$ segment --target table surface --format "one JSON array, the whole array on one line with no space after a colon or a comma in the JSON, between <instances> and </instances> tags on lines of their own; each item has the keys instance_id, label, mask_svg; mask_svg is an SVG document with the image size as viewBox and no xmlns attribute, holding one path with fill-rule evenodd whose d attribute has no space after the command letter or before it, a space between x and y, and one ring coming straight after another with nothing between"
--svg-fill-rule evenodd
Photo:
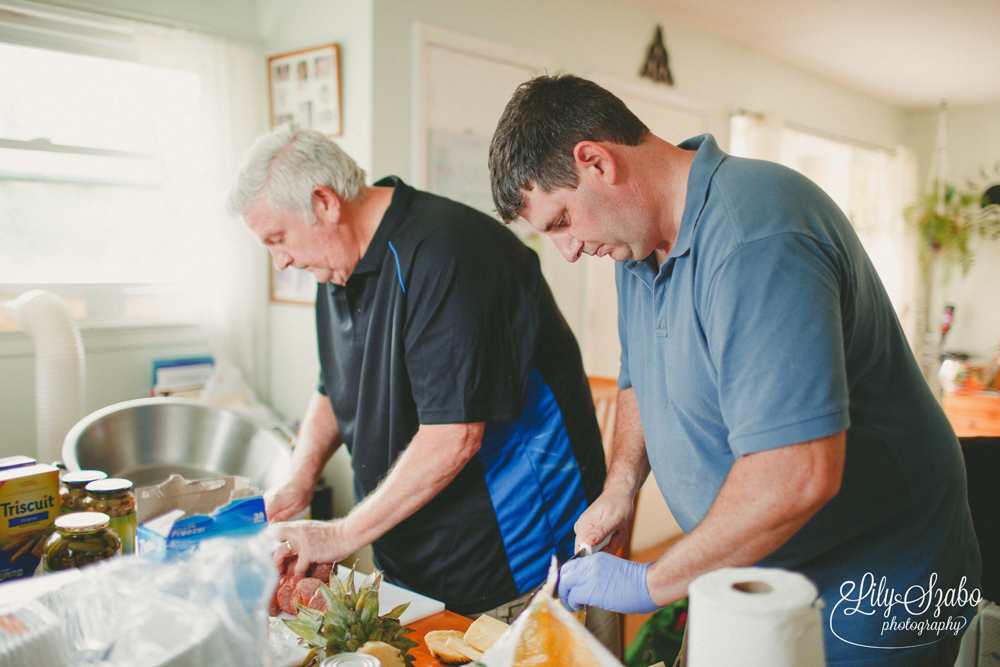
<instances>
[{"instance_id":1,"label":"table surface","mask_svg":"<svg viewBox=\"0 0 1000 667\"><path fill-rule=\"evenodd\" d=\"M426 647L424 640L426 633L436 630L456 630L464 632L469 628L473 621L471 619L446 610L423 619L409 624L414 631L406 636L418 642L419 646L410 650L410 654L414 656L414 667L442 667L442 663L433 657Z\"/></svg>"}]
</instances>

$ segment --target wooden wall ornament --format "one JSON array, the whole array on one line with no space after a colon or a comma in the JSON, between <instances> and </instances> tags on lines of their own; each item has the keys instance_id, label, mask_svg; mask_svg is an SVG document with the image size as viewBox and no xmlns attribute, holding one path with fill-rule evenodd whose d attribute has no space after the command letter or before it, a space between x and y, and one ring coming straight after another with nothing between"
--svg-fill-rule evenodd
<instances>
[{"instance_id":1,"label":"wooden wall ornament","mask_svg":"<svg viewBox=\"0 0 1000 667\"><path fill-rule=\"evenodd\" d=\"M649 47L646 60L639 75L646 77L658 82L662 82L671 85L675 84L669 67L669 58L668 53L664 44L661 25L657 25L653 41Z\"/></svg>"}]
</instances>

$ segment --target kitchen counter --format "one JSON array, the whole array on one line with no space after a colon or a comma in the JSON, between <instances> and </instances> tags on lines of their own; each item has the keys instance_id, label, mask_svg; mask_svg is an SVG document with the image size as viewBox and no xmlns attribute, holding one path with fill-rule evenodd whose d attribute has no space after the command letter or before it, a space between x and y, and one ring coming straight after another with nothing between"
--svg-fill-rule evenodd
<instances>
[{"instance_id":1,"label":"kitchen counter","mask_svg":"<svg viewBox=\"0 0 1000 667\"><path fill-rule=\"evenodd\" d=\"M942 406L955 432L958 437L994 436L1000 436L1000 392L946 391L943 396Z\"/></svg>"}]
</instances>

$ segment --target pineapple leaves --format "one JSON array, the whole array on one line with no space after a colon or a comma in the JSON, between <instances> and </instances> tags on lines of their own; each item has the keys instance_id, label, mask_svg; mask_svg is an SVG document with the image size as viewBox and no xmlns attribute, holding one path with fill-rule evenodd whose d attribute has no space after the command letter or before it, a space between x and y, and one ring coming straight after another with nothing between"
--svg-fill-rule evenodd
<instances>
[{"instance_id":1,"label":"pineapple leaves","mask_svg":"<svg viewBox=\"0 0 1000 667\"><path fill-rule=\"evenodd\" d=\"M342 580L337 576L335 570L331 570L329 587L324 585L321 587L325 588L342 600L346 597L347 591Z\"/></svg>"},{"instance_id":2,"label":"pineapple leaves","mask_svg":"<svg viewBox=\"0 0 1000 667\"><path fill-rule=\"evenodd\" d=\"M356 568L357 562L351 567L350 573L347 579L348 585L347 591L347 595L353 600L357 600L357 591L355 587L355 580Z\"/></svg>"},{"instance_id":3,"label":"pineapple leaves","mask_svg":"<svg viewBox=\"0 0 1000 667\"><path fill-rule=\"evenodd\" d=\"M383 616L394 619L398 619L402 614L409 606L411 602L405 602L393 608L391 611Z\"/></svg>"},{"instance_id":4,"label":"pineapple leaves","mask_svg":"<svg viewBox=\"0 0 1000 667\"><path fill-rule=\"evenodd\" d=\"M323 612L296 603L297 616L299 620L304 620L310 623L315 623L323 619Z\"/></svg>"},{"instance_id":5,"label":"pineapple leaves","mask_svg":"<svg viewBox=\"0 0 1000 667\"><path fill-rule=\"evenodd\" d=\"M284 622L290 629L302 638L304 642L319 652L318 659L303 664L315 664L324 657L344 652L354 652L371 642L382 642L396 648L407 666L412 665L414 658L408 651L418 646L416 642L404 636L413 630L403 627L398 619L408 607L409 603L400 604L384 616L379 616L379 589L383 575L379 570L365 577L359 588L355 583L356 568L352 567L346 581L342 581L335 572L331 573L329 586L321 582L319 587L327 609L323 612L297 605L297 620Z\"/></svg>"},{"instance_id":6,"label":"pineapple leaves","mask_svg":"<svg viewBox=\"0 0 1000 667\"><path fill-rule=\"evenodd\" d=\"M283 621L287 627L304 640L311 646L317 648L322 648L326 646L326 641L318 631L316 627L307 621L297 619L291 620L286 620Z\"/></svg>"},{"instance_id":7,"label":"pineapple leaves","mask_svg":"<svg viewBox=\"0 0 1000 667\"><path fill-rule=\"evenodd\" d=\"M321 584L320 589L329 613L334 613L337 617L342 618L346 617L350 611L344 597L337 596L329 587Z\"/></svg>"}]
</instances>

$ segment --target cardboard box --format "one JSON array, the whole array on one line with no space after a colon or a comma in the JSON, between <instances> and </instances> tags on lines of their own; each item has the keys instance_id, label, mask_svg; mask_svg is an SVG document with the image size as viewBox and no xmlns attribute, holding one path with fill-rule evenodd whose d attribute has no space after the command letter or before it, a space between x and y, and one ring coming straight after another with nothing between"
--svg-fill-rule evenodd
<instances>
[{"instance_id":1,"label":"cardboard box","mask_svg":"<svg viewBox=\"0 0 1000 667\"><path fill-rule=\"evenodd\" d=\"M160 561L165 561L194 548L203 539L221 536L239 537L256 533L266 526L265 506L260 491L251 486L249 479L241 477L226 477L189 481L178 475L174 475L158 486L141 488L136 491L137 511L137 541L139 554Z\"/></svg>"},{"instance_id":2,"label":"cardboard box","mask_svg":"<svg viewBox=\"0 0 1000 667\"><path fill-rule=\"evenodd\" d=\"M15 456L0 458L0 470L12 468L23 467L36 464L37 463L36 459L25 456L18 455Z\"/></svg>"},{"instance_id":3,"label":"cardboard box","mask_svg":"<svg viewBox=\"0 0 1000 667\"><path fill-rule=\"evenodd\" d=\"M0 470L0 580L32 576L41 560L45 541L52 532L54 519L59 515L60 502L59 491L59 470L53 466L45 464L30 464Z\"/></svg>"}]
</instances>

